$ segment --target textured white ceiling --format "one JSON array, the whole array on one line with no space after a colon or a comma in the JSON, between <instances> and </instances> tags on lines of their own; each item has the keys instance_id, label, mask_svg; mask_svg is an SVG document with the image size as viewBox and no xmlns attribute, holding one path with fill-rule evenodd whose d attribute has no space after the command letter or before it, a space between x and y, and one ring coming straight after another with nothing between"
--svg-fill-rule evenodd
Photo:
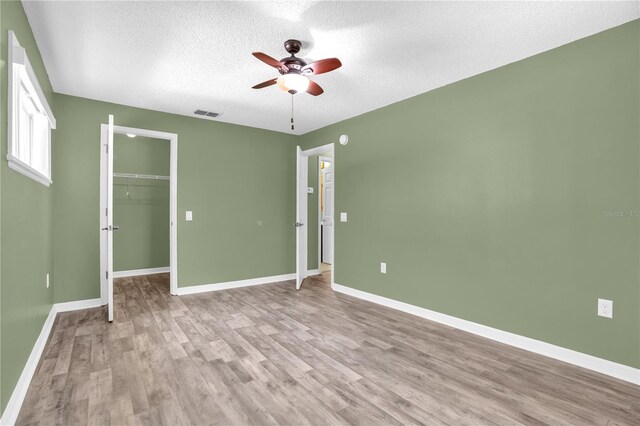
<instances>
[{"instance_id":1,"label":"textured white ceiling","mask_svg":"<svg viewBox=\"0 0 640 426\"><path fill-rule=\"evenodd\" d=\"M279 59L287 56L282 44L288 37L303 40L303 48L299 55L310 61L333 56L341 59L343 68L313 78L326 92L315 98L305 93L295 96L296 134L301 134L553 48L638 18L639 2L313 2L190 2L22 1L55 91L76 96L186 115L200 109L224 113L217 120L289 133L290 96L274 86L260 90L250 89L253 85L278 75L276 70L260 62L251 55L251 51L261 51Z\"/></svg>"}]
</instances>

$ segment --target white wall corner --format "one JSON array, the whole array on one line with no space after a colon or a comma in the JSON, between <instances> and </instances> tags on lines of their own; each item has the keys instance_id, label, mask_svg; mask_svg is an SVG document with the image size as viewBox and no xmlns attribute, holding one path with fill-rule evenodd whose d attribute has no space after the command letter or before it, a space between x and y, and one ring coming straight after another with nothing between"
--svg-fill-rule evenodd
<instances>
[{"instance_id":1,"label":"white wall corner","mask_svg":"<svg viewBox=\"0 0 640 426\"><path fill-rule=\"evenodd\" d=\"M638 385L640 385L640 369L635 368L537 340L465 320L399 301L335 283L331 288L336 291L354 297L401 311L443 324L477 335L522 349L581 367Z\"/></svg>"}]
</instances>

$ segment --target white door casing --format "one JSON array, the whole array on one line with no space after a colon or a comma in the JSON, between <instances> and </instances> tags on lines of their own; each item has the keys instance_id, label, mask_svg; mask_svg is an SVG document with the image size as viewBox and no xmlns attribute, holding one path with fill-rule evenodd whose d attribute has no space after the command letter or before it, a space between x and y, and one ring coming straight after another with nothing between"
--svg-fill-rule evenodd
<instances>
[{"instance_id":1,"label":"white door casing","mask_svg":"<svg viewBox=\"0 0 640 426\"><path fill-rule=\"evenodd\" d=\"M296 288L299 289L308 272L307 267L308 248L307 243L307 207L308 163L309 157L322 154L329 151L332 162L333 172L332 176L333 186L331 193L331 206L333 210L335 195L335 147L334 143L330 143L303 151L297 145L296 160L296 272ZM335 280L335 243L330 247L332 264L331 285L333 287ZM335 226L331 226L331 242L335 241ZM320 229L319 225L317 229L318 235L318 245L320 236ZM318 260L320 260L320 251L318 251ZM320 219L319 211L313 212L318 215Z\"/></svg>"},{"instance_id":2,"label":"white door casing","mask_svg":"<svg viewBox=\"0 0 640 426\"><path fill-rule=\"evenodd\" d=\"M113 155L114 151L113 134L132 134L144 137L167 140L170 142L170 222L169 226L170 240L170 294L177 295L178 279L177 262L177 166L178 134L113 125L113 120L108 124L102 124L100 143L101 150L100 173L100 253L101 295L102 303L109 305L109 321L113 319L113 244L112 231L118 228L113 226ZM111 225L111 231L108 230Z\"/></svg>"}]
</instances>

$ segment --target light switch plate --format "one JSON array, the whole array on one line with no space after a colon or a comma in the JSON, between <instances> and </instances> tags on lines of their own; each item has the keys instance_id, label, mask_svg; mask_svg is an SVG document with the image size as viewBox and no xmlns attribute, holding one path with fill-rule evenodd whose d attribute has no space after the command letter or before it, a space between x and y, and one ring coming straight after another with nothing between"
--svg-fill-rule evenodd
<instances>
[{"instance_id":1,"label":"light switch plate","mask_svg":"<svg viewBox=\"0 0 640 426\"><path fill-rule=\"evenodd\" d=\"M50 276L48 272L46 275L46 288L49 288L50 284Z\"/></svg>"},{"instance_id":2,"label":"light switch plate","mask_svg":"<svg viewBox=\"0 0 640 426\"><path fill-rule=\"evenodd\" d=\"M380 271L382 274L386 274L386 264L385 262L381 262L380 265Z\"/></svg>"},{"instance_id":3,"label":"light switch plate","mask_svg":"<svg viewBox=\"0 0 640 426\"><path fill-rule=\"evenodd\" d=\"M602 299L598 299L598 316L604 317L607 318L613 318L613 302L610 300Z\"/></svg>"},{"instance_id":4,"label":"light switch plate","mask_svg":"<svg viewBox=\"0 0 640 426\"><path fill-rule=\"evenodd\" d=\"M343 222L347 222L347 213L345 212L341 212L340 215L340 221Z\"/></svg>"},{"instance_id":5,"label":"light switch plate","mask_svg":"<svg viewBox=\"0 0 640 426\"><path fill-rule=\"evenodd\" d=\"M193 216L192 211L186 211L185 220L187 221L191 221L193 220Z\"/></svg>"}]
</instances>

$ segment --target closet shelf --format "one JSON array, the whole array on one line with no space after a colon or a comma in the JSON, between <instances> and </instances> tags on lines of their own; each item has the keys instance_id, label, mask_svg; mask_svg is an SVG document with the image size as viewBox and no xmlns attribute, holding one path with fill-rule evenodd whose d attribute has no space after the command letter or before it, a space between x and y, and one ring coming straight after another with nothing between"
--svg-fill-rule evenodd
<instances>
[{"instance_id":1,"label":"closet shelf","mask_svg":"<svg viewBox=\"0 0 640 426\"><path fill-rule=\"evenodd\" d=\"M115 177L127 178L138 179L163 180L170 180L170 176L152 175L141 174L121 173L113 173L114 178Z\"/></svg>"}]
</instances>

